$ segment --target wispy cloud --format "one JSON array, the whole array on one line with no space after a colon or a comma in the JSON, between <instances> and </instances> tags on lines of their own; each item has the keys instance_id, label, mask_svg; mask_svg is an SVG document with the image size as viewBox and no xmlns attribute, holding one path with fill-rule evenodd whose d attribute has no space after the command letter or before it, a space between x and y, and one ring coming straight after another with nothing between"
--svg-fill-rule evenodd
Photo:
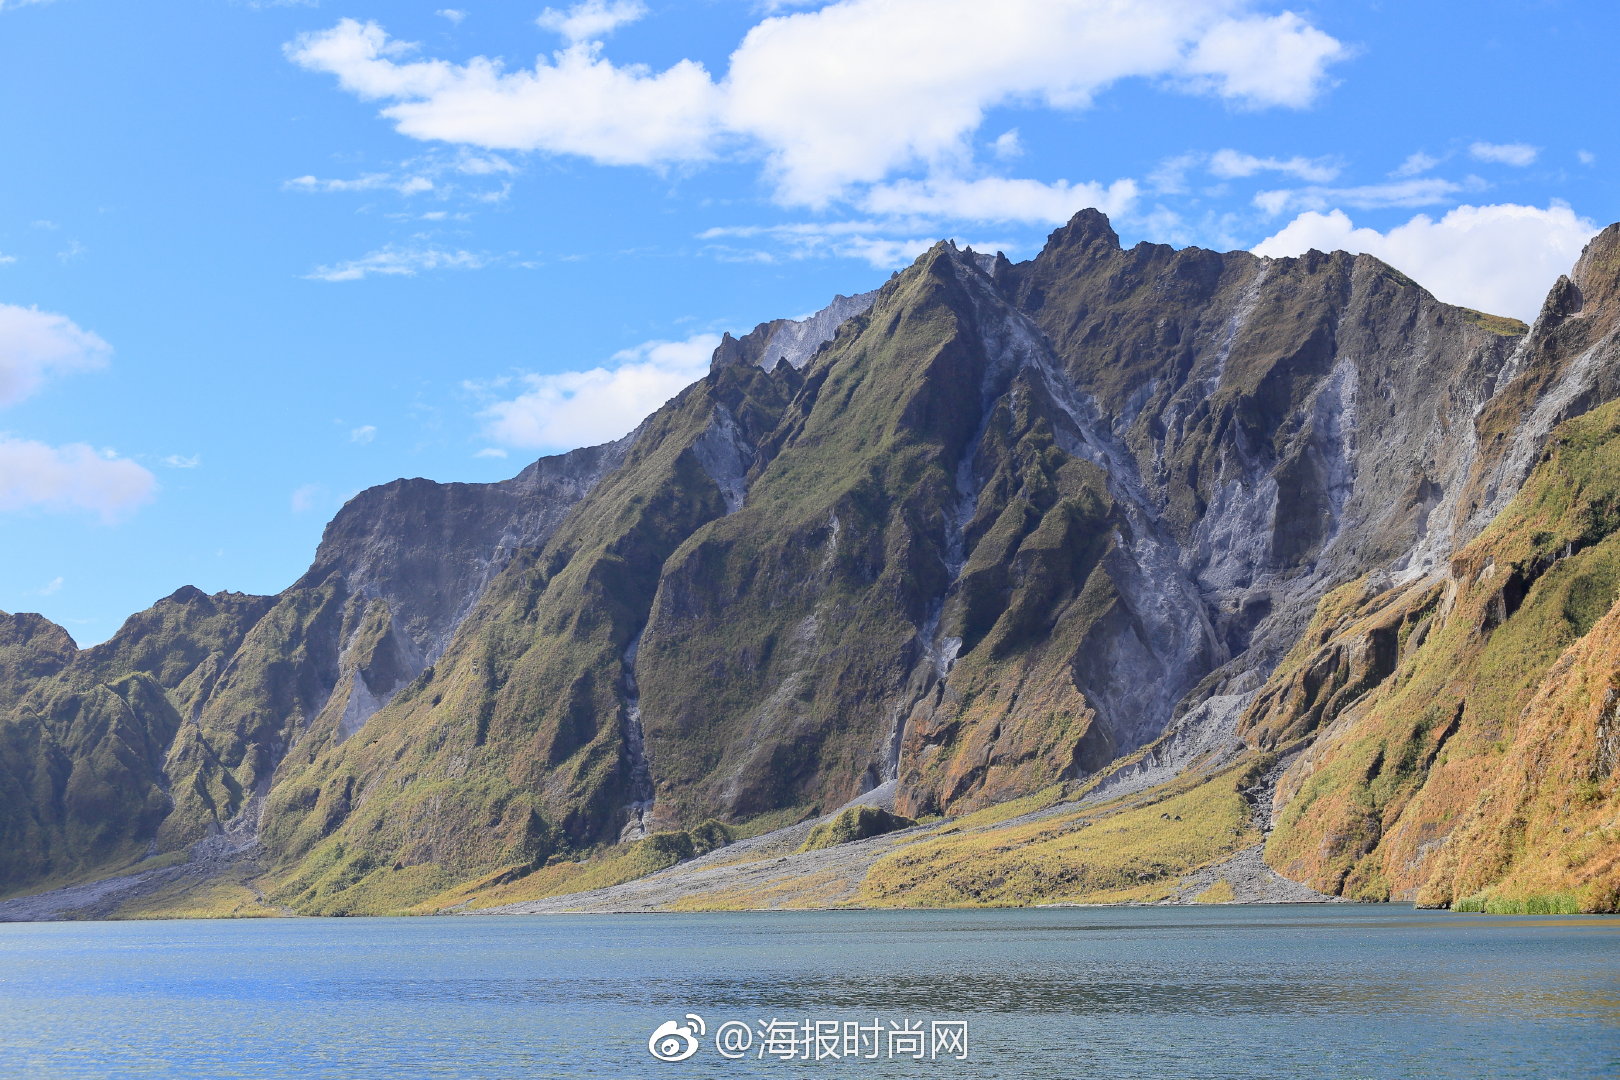
<instances>
[{"instance_id":1,"label":"wispy cloud","mask_svg":"<svg viewBox=\"0 0 1620 1080\"><path fill-rule=\"evenodd\" d=\"M412 195L432 191L434 187L433 181L425 176L398 177L383 173L373 173L350 179L321 179L309 174L283 182L283 190L311 192L356 192L361 191L392 190L404 195Z\"/></svg>"},{"instance_id":2,"label":"wispy cloud","mask_svg":"<svg viewBox=\"0 0 1620 1080\"><path fill-rule=\"evenodd\" d=\"M291 493L289 501L292 512L296 514L301 514L309 512L325 501L328 491L323 485L313 483L300 486Z\"/></svg>"},{"instance_id":3,"label":"wispy cloud","mask_svg":"<svg viewBox=\"0 0 1620 1080\"><path fill-rule=\"evenodd\" d=\"M377 429L374 425L364 425L353 429L350 433L350 441L362 445L371 443L376 439Z\"/></svg>"},{"instance_id":4,"label":"wispy cloud","mask_svg":"<svg viewBox=\"0 0 1620 1080\"><path fill-rule=\"evenodd\" d=\"M1252 203L1270 217L1292 210L1307 210L1322 211L1341 206L1362 209L1427 206L1445 202L1466 189L1464 184L1441 178L1414 178L1378 184L1339 188L1312 186L1303 188L1262 191L1254 196ZM1476 181L1467 186L1476 187L1482 186Z\"/></svg>"},{"instance_id":5,"label":"wispy cloud","mask_svg":"<svg viewBox=\"0 0 1620 1080\"><path fill-rule=\"evenodd\" d=\"M1093 206L1113 215L1127 213L1139 196L1136 181L1122 178L1106 186L1096 182L1072 183L1062 179L1048 184L1033 180L988 177L973 180L939 179L924 181L903 181L871 187L863 201L863 209L871 214L957 221L1056 225L1065 222L1079 209Z\"/></svg>"},{"instance_id":6,"label":"wispy cloud","mask_svg":"<svg viewBox=\"0 0 1620 1080\"><path fill-rule=\"evenodd\" d=\"M489 259L486 255L464 250L451 251L430 247L405 247L390 245L357 258L330 265L319 266L305 276L311 280L338 282L360 280L372 275L393 276L414 276L422 272L442 270L476 270L488 265Z\"/></svg>"},{"instance_id":7,"label":"wispy cloud","mask_svg":"<svg viewBox=\"0 0 1620 1080\"><path fill-rule=\"evenodd\" d=\"M1230 149L1221 149L1212 154L1207 168L1214 176L1228 179L1247 178L1265 172L1281 173L1309 183L1320 184L1331 182L1339 176L1342 166L1332 159L1295 156L1285 159L1257 156Z\"/></svg>"},{"instance_id":8,"label":"wispy cloud","mask_svg":"<svg viewBox=\"0 0 1620 1080\"><path fill-rule=\"evenodd\" d=\"M1479 161L1523 167L1533 164L1539 155L1539 148L1523 143L1513 143L1497 144L1486 142L1473 142L1469 148L1469 155Z\"/></svg>"},{"instance_id":9,"label":"wispy cloud","mask_svg":"<svg viewBox=\"0 0 1620 1080\"><path fill-rule=\"evenodd\" d=\"M1441 163L1442 159L1421 151L1417 151L1408 156L1398 167L1389 174L1393 178L1402 179L1420 175L1433 169Z\"/></svg>"},{"instance_id":10,"label":"wispy cloud","mask_svg":"<svg viewBox=\"0 0 1620 1080\"><path fill-rule=\"evenodd\" d=\"M161 463L168 467L178 469L191 469L199 467L202 462L201 455L189 455L171 454L161 459Z\"/></svg>"},{"instance_id":11,"label":"wispy cloud","mask_svg":"<svg viewBox=\"0 0 1620 1080\"><path fill-rule=\"evenodd\" d=\"M893 269L908 264L940 239L919 222L868 220L793 223L769 226L716 226L700 233L697 238L708 242L708 253L723 261L768 263L816 258L847 258L861 260L878 269ZM975 249L992 251L1009 247L1004 243L973 243Z\"/></svg>"},{"instance_id":12,"label":"wispy cloud","mask_svg":"<svg viewBox=\"0 0 1620 1080\"><path fill-rule=\"evenodd\" d=\"M62 588L65 583L65 579L61 576L57 576L37 590L36 594L40 596L50 596L55 594Z\"/></svg>"},{"instance_id":13,"label":"wispy cloud","mask_svg":"<svg viewBox=\"0 0 1620 1080\"><path fill-rule=\"evenodd\" d=\"M507 194L507 179L519 171L518 166L500 154L461 147L453 151L435 152L406 159L384 170L375 170L352 177L327 178L309 174L283 181L282 190L294 192L336 194L391 192L407 198L429 194L443 201L460 197L482 202L499 201Z\"/></svg>"}]
</instances>

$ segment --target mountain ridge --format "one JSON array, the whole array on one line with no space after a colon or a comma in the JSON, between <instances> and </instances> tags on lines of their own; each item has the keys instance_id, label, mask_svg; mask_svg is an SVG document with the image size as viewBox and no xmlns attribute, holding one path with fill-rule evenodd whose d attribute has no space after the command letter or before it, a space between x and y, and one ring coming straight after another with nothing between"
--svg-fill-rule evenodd
<instances>
[{"instance_id":1,"label":"mountain ridge","mask_svg":"<svg viewBox=\"0 0 1620 1080\"><path fill-rule=\"evenodd\" d=\"M1283 752L1282 804L1306 791L1322 754L1298 743L1352 724L1347 694L1378 694L1403 656L1363 662L1343 637L1378 610L1407 611L1395 637L1434 617L1424 601L1527 482L1554 430L1620 394L1620 225L1600 232L1530 327L1442 303L1378 259L1337 253L1282 259L1144 244L1124 250L1104 215L1084 210L1024 264L939 243L879 290L721 342L709 372L619 442L544 459L494 486L397 481L357 495L329 525L310 572L274 599L175 593L102 646L71 655L49 627L9 617L0 627L0 693L15 686L0 748L0 840L34 858L0 866L0 890L60 882L199 849L254 859L271 901L293 911L400 911L487 877L547 882L596 852L683 850L881 796L901 814L957 820L1042 791L1083 788L1125 799ZM1280 831L1266 849L1321 891L1374 894L1389 874L1330 877L1290 854L1311 830L1279 804ZM96 816L120 802L145 806L125 835L96 832ZM1307 645L1347 670L1329 703Z\"/></svg>"}]
</instances>

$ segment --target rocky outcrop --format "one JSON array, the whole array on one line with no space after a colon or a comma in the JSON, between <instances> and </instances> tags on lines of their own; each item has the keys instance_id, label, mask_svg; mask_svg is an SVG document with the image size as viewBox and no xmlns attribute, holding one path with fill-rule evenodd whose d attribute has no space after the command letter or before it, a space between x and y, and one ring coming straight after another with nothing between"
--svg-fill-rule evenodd
<instances>
[{"instance_id":1,"label":"rocky outcrop","mask_svg":"<svg viewBox=\"0 0 1620 1080\"><path fill-rule=\"evenodd\" d=\"M1463 805L1495 784L1481 764L1450 765L1514 731L1538 731L1520 767L1528 792L1588 782L1534 756L1553 736L1511 718L1554 693L1536 680L1607 611L1607 499L1592 467L1602 435L1576 417L1620 393L1620 227L1599 235L1531 327L1445 304L1378 259L1339 252L1281 259L1143 244L1125 250L1102 214L1082 211L1024 264L940 243L878 290L720 342L709 372L618 443L542 460L501 485L399 481L360 494L330 524L309 573L277 598L176 593L98 649L78 653L47 625L0 622L0 690L16 700L0 729L0 822L34 861L0 867L0 888L126 864L144 850L256 850L270 902L306 912L395 911L480 878L511 883L622 840L653 846L719 819L746 832L878 797L900 815L960 815L1043 790L1086 789L1063 838L1019 825L1044 855L996 852L992 871L971 845L916 863L950 870L916 895L972 903L1073 895L1171 896L1146 881L1242 854L1245 882L1265 884L1251 850L1273 821L1270 865L1327 893L1412 896L1442 880L1440 851L1499 818ZM1220 816L1174 858L1102 856L1099 804L1156 844L1181 844L1180 817L1148 812L1158 799ZM1536 705L1594 733L1579 767L1607 775L1614 709ZM1554 629L1508 693L1494 656L1528 626ZM1232 777L1264 759L1280 775L1258 826ZM888 862L862 895L894 903L922 885ZM113 833L95 833L96 807L127 810ZM1080 852L1107 872L1062 867L1060 852ZM1458 868L1445 895L1486 887Z\"/></svg>"}]
</instances>

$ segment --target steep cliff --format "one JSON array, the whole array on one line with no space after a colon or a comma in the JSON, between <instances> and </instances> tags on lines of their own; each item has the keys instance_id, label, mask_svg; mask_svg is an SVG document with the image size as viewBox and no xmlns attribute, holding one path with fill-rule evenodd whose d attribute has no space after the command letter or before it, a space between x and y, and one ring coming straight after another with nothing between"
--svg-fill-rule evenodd
<instances>
[{"instance_id":1,"label":"steep cliff","mask_svg":"<svg viewBox=\"0 0 1620 1080\"><path fill-rule=\"evenodd\" d=\"M1118 851L1153 851L1084 887L1112 896L1268 839L1270 865L1327 892L1451 901L1545 890L1599 904L1615 859L1612 669L1607 406L1620 392L1620 228L1598 236L1532 327L1444 304L1379 260L1337 252L1284 260L1145 244L1123 250L1105 217L1084 211L1025 264L939 244L880 289L721 343L709 372L618 443L542 460L500 485L399 481L360 494L330 524L310 572L277 598L175 593L97 649L78 652L56 627L15 615L0 631L0 891L104 873L154 854L253 855L272 900L296 911L401 911L475 884L566 883L592 852L647 870L721 842L866 800L908 816L967 815L1045 790L1123 815L1079 844L1044 825L1008 843L1003 870L956 873L961 887L912 875L983 855L943 844L929 859L875 870L866 901L1004 902L1075 895L1087 879L1060 868L1118 832ZM1079 809L1060 819L1077 831L1102 819Z\"/></svg>"}]
</instances>

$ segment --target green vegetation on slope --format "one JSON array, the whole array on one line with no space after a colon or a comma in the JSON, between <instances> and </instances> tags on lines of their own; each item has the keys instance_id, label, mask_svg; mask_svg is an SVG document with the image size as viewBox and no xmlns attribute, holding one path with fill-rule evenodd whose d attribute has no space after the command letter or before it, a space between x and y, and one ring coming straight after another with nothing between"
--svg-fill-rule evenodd
<instances>
[{"instance_id":1,"label":"green vegetation on slope","mask_svg":"<svg viewBox=\"0 0 1620 1080\"><path fill-rule=\"evenodd\" d=\"M1620 403L1611 403L1561 427L1529 482L1493 524L1452 562L1453 586L1440 604L1429 594L1383 595L1372 602L1398 614L1383 625L1400 657L1365 694L1324 712L1333 736L1306 753L1283 783L1293 791L1267 852L1274 867L1323 889L1365 899L1416 898L1426 903L1513 906L1535 895L1578 895L1586 907L1613 908L1620 849L1603 839L1617 809L1614 761L1605 758L1602 733L1609 672L1620 665L1620 615L1612 611L1620 589ZM1353 610L1321 652L1365 655L1374 648L1377 618ZM1402 623L1413 631L1397 642Z\"/></svg>"}]
</instances>

